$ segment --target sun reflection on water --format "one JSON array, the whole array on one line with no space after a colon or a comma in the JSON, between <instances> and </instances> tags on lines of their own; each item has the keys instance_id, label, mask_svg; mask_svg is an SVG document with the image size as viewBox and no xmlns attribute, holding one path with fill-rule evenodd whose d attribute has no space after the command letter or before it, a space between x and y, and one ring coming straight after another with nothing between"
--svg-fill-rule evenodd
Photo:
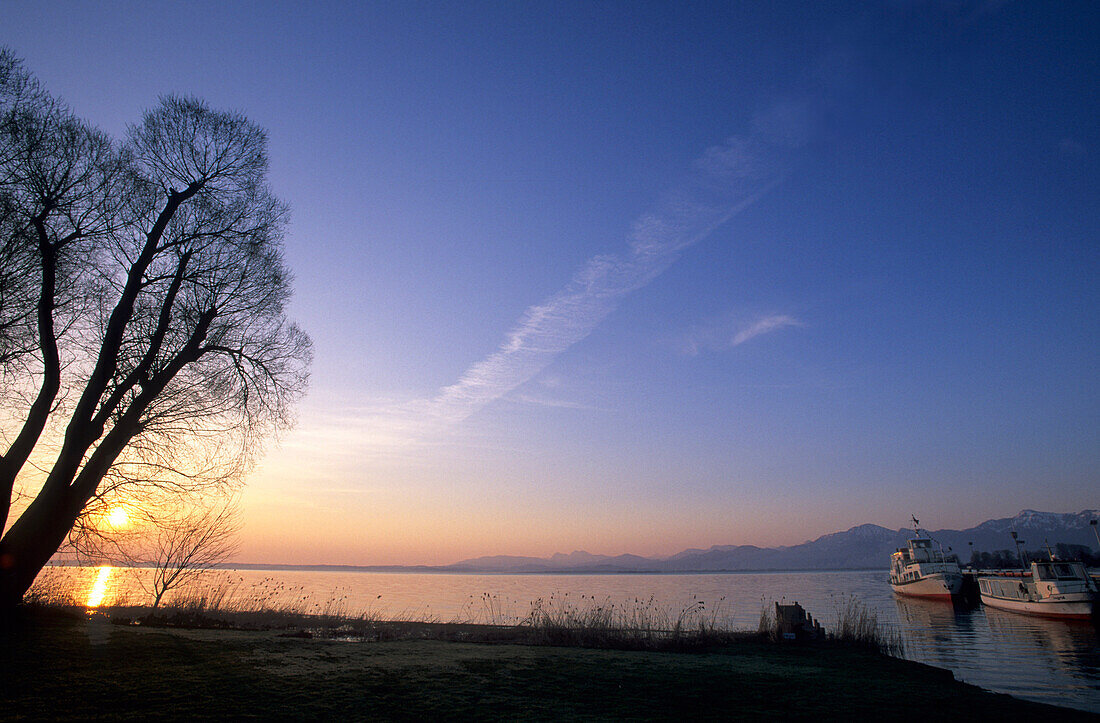
<instances>
[{"instance_id":1,"label":"sun reflection on water","mask_svg":"<svg viewBox=\"0 0 1100 723\"><path fill-rule=\"evenodd\" d=\"M113 566L103 566L98 569L96 578L89 592L85 605L90 608L97 607L101 605L107 592L107 585L108 581L115 570Z\"/></svg>"}]
</instances>

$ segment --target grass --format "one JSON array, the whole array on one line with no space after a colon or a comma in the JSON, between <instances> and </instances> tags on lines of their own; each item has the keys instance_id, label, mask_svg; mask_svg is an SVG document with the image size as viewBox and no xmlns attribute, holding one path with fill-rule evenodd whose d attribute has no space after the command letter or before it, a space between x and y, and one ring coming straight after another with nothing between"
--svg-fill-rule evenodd
<instances>
[{"instance_id":1,"label":"grass","mask_svg":"<svg viewBox=\"0 0 1100 723\"><path fill-rule=\"evenodd\" d=\"M23 606L30 609L41 608L69 608L76 609L82 607L75 597L69 578L59 575L58 570L52 567L45 567L39 574L31 587L23 598Z\"/></svg>"},{"instance_id":2,"label":"grass","mask_svg":"<svg viewBox=\"0 0 1100 723\"><path fill-rule=\"evenodd\" d=\"M737 630L724 598L709 606L697 598L679 609L662 606L653 597L621 603L585 595L556 594L535 600L522 618L504 611L499 597L488 593L471 599L456 618L448 623L413 613L384 617L371 610L351 612L348 604L349 594L337 588L325 603L313 601L303 587L288 585L270 577L246 586L242 578L224 572L200 578L166 598L166 602L155 609L125 600L98 609L116 623L156 627L258 630L277 630L305 637L374 641L408 639L456 640L631 650L706 650L754 638L777 641L773 604L763 604L758 631ZM880 622L874 612L853 597L837 611L837 621L827 640L899 657L904 653L900 633ZM44 576L25 598L30 606L60 608L79 614L84 610L68 591L62 578Z\"/></svg>"},{"instance_id":3,"label":"grass","mask_svg":"<svg viewBox=\"0 0 1100 723\"><path fill-rule=\"evenodd\" d=\"M754 637L695 654L417 640L371 643L288 637L277 631L171 629L110 625L102 615L76 615L42 607L25 610L20 624L0 630L0 719L204 718L359 719L528 719L579 720L648 719L848 720L874 716L900 720L954 719L1041 720L1089 720L1085 714L1013 699L954 681L947 671L888 657L857 647L775 645Z\"/></svg>"},{"instance_id":4,"label":"grass","mask_svg":"<svg viewBox=\"0 0 1100 723\"><path fill-rule=\"evenodd\" d=\"M755 633L735 630L722 601L708 611L704 602L696 601L678 610L660 606L653 597L647 600L635 599L632 604L618 604L608 600L601 601L582 595L580 603L575 604L565 599L548 598L536 600L518 627L527 633L525 643L636 650L675 650L712 648L755 636Z\"/></svg>"},{"instance_id":5,"label":"grass","mask_svg":"<svg viewBox=\"0 0 1100 723\"><path fill-rule=\"evenodd\" d=\"M304 637L367 641L427 639L644 650L682 650L711 648L758 635L754 632L735 631L719 611L708 614L700 602L673 613L651 599L624 606L583 596L578 604L553 598L535 601L526 616L517 623L507 622L494 595L483 595L483 611L465 611L459 619L447 623L410 616L392 620L371 612L351 614L342 598L335 598L323 607L255 605L246 600L234 599L219 593L177 598L155 610L142 606L116 605L101 610L115 624L161 627L279 631ZM69 606L68 610L79 612L81 608Z\"/></svg>"},{"instance_id":6,"label":"grass","mask_svg":"<svg viewBox=\"0 0 1100 723\"><path fill-rule=\"evenodd\" d=\"M378 621L378 617L370 612L355 614L349 612L348 595L338 588L325 603L314 602L303 586L289 586L270 577L246 586L242 578L211 570L207 575L196 577L190 584L170 592L156 609L143 600L116 598L109 604L95 608L117 623L179 627L266 630L314 629L320 632L355 625L361 627ZM83 613L87 608L74 597L71 588L71 578L54 576L43 573L24 598L24 607L66 610L73 613Z\"/></svg>"},{"instance_id":7,"label":"grass","mask_svg":"<svg viewBox=\"0 0 1100 723\"><path fill-rule=\"evenodd\" d=\"M879 621L876 613L855 597L849 597L846 602L836 611L837 621L834 628L830 630L831 637L838 642L873 650L880 653L896 657L904 657L904 644L900 631Z\"/></svg>"}]
</instances>

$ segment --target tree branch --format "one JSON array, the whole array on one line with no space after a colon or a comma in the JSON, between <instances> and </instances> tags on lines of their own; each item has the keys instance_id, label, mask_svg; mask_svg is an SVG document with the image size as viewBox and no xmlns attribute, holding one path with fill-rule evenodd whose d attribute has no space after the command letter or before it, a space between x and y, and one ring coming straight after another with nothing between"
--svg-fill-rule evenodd
<instances>
[{"instance_id":1,"label":"tree branch","mask_svg":"<svg viewBox=\"0 0 1100 723\"><path fill-rule=\"evenodd\" d=\"M11 504L11 497L15 480L38 440L48 420L53 402L60 388L60 357L54 329L53 313L56 293L56 260L55 251L45 227L45 221L51 206L46 206L34 220L41 260L41 280L40 293L37 305L37 322L39 345L42 356L43 369L42 380L38 393L18 434L6 453L0 460L0 530L4 529Z\"/></svg>"}]
</instances>

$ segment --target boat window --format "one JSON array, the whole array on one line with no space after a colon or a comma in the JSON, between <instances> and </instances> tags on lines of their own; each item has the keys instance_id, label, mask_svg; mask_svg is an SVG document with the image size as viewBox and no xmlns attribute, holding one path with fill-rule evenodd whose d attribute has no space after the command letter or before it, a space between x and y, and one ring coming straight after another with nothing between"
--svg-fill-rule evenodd
<instances>
[{"instance_id":1,"label":"boat window","mask_svg":"<svg viewBox=\"0 0 1100 723\"><path fill-rule=\"evenodd\" d=\"M1038 579L1045 580L1055 579L1050 568L1051 566L1047 564L1037 564L1035 567Z\"/></svg>"},{"instance_id":2,"label":"boat window","mask_svg":"<svg viewBox=\"0 0 1100 723\"><path fill-rule=\"evenodd\" d=\"M1076 577L1074 571L1070 565L1062 564L1055 566L1055 573L1060 578L1064 578L1075 579Z\"/></svg>"}]
</instances>

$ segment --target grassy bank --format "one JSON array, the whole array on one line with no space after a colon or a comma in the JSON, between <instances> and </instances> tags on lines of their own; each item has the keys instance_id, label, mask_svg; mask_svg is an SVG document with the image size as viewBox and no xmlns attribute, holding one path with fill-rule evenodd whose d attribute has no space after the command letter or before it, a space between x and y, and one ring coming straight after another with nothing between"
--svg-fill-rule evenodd
<instances>
[{"instance_id":1,"label":"grassy bank","mask_svg":"<svg viewBox=\"0 0 1100 723\"><path fill-rule=\"evenodd\" d=\"M476 717L556 719L784 717L790 719L842 719L874 715L891 719L920 719L968 716L977 719L1086 719L1085 715L1010 698L956 682L944 671L844 645L793 646L749 638L694 653L611 650L408 639L374 643L291 637L277 631L203 630L111 625L102 615L90 618L36 612L2 631L0 691L3 718L229 717L447 719Z\"/></svg>"},{"instance_id":2,"label":"grassy bank","mask_svg":"<svg viewBox=\"0 0 1100 723\"><path fill-rule=\"evenodd\" d=\"M774 602L762 603L758 625L752 630L734 627L732 612L723 598L709 606L697 598L679 608L662 605L654 597L620 601L586 595L552 595L532 601L526 614L504 613L498 596L486 593L474 598L449 622L412 613L396 619L371 610L349 610L346 596L337 591L324 603L315 602L298 587L288 587L272 579L246 588L231 577L211 580L206 578L168 597L165 603L155 608L136 600L117 597L95 609L117 623L162 627L297 631L308 633L306 637L335 637L369 642L427 638L473 642L516 642L521 644L657 651L698 651L757 637L779 638ZM903 658L904 648L899 631L879 621L876 613L852 596L836 610L835 625L827 629L818 628L813 637L824 636L834 641ZM49 578L36 584L24 599L25 608L83 614L87 608L77 602L67 581Z\"/></svg>"}]
</instances>

